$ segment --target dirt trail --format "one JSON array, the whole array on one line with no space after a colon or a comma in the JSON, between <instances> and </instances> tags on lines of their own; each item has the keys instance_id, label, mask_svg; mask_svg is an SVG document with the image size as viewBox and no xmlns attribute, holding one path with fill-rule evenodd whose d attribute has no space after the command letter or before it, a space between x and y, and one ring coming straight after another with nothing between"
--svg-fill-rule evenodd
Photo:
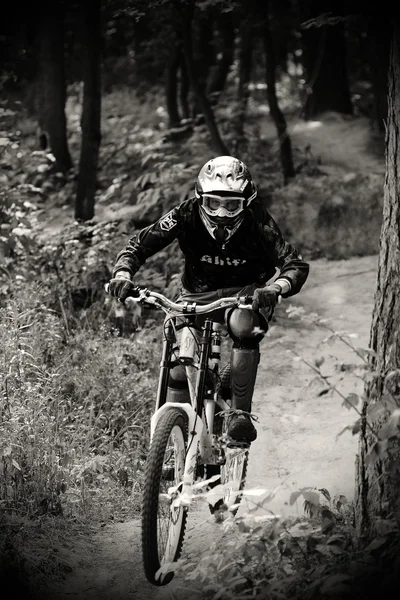
<instances>
[{"instance_id":1,"label":"dirt trail","mask_svg":"<svg viewBox=\"0 0 400 600\"><path fill-rule=\"evenodd\" d=\"M327 333L316 326L287 317L286 309L291 305L331 318L335 329L356 333L359 337L353 339L357 347L366 347L368 342L377 264L376 256L339 261L315 261L311 263L310 278L299 295L281 304L276 314L276 321L262 344L262 355L254 401L254 410L259 418L258 438L251 448L247 487L271 489L281 485L273 501L268 504L269 509L280 515L303 514L300 501L293 506L288 505L290 493L302 486L326 487L331 494L344 494L349 499L353 498L355 452L357 439L346 432L336 441L335 436L347 425L355 421L357 415L341 405L341 398L327 395L318 396L321 386L309 385L314 375L303 362L293 363L293 352L297 352L311 362L323 355L327 358L324 367L330 373L335 361L354 362L354 355L340 342L318 348ZM169 585L161 589L150 586L145 580L141 564L139 525L137 521L105 527L94 538L94 554L90 565L75 572L61 585L55 585L50 594L51 598L84 600L160 599L173 597L180 600L187 598L188 590L179 576ZM184 557L198 557L223 535L221 527L214 523L206 506L189 515L188 530L184 546ZM339 389L346 393L359 390L352 379Z\"/></svg>"}]
</instances>

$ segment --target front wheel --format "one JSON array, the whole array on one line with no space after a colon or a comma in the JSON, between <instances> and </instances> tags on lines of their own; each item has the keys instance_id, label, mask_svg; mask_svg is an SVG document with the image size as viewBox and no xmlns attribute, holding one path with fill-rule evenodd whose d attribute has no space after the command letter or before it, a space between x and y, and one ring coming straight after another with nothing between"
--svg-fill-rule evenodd
<instances>
[{"instance_id":1,"label":"front wheel","mask_svg":"<svg viewBox=\"0 0 400 600\"><path fill-rule=\"evenodd\" d=\"M171 408L160 419L154 433L145 467L144 484L142 503L142 550L145 575L149 582L155 585L165 585L171 581L173 573L167 569L165 573L161 574L157 573L163 565L176 561L180 556L185 530L187 515L187 508L182 505L174 506L173 501L176 493L171 492L171 488L178 486L183 480L186 452L187 428L187 417L184 412L176 408Z\"/></svg>"}]
</instances>

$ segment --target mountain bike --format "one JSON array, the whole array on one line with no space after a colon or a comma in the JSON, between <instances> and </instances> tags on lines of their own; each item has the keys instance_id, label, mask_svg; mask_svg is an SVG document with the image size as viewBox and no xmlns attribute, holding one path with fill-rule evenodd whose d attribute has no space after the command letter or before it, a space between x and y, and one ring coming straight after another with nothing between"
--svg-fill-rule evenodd
<instances>
[{"instance_id":1,"label":"mountain bike","mask_svg":"<svg viewBox=\"0 0 400 600\"><path fill-rule=\"evenodd\" d=\"M161 294L144 288L135 288L136 297L131 295L125 303L135 302L159 308L165 312L161 361L155 408L150 421L150 446L145 466L141 516L143 565L146 577L153 585L167 585L173 577L173 563L177 561L181 553L189 507L198 490L203 490L207 481L212 491L211 513L218 514L223 510L235 514L238 509L245 481L250 444L234 441L227 436L227 420L232 413L229 397L230 366L221 364L221 341L224 327L210 316L213 311L235 307L251 309L251 297L228 297L203 305L186 302L173 302ZM186 372L190 400L184 403L167 401L167 392L170 369L181 364ZM195 326L195 318L205 314L202 327Z\"/></svg>"}]
</instances>

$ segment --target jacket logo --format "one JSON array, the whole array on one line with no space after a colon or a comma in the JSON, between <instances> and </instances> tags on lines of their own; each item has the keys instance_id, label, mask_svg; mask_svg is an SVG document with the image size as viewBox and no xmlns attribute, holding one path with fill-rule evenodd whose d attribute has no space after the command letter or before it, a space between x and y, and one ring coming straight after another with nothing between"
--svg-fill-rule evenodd
<instances>
[{"instance_id":1,"label":"jacket logo","mask_svg":"<svg viewBox=\"0 0 400 600\"><path fill-rule=\"evenodd\" d=\"M172 229L177 223L176 219L174 219L172 215L172 211L171 211L161 219L159 224L162 231L168 231Z\"/></svg>"},{"instance_id":2,"label":"jacket logo","mask_svg":"<svg viewBox=\"0 0 400 600\"><path fill-rule=\"evenodd\" d=\"M246 259L242 259L234 258L234 259L227 257L223 258L223 257L205 255L200 258L201 262L206 262L210 264L222 266L226 265L229 266L237 266L247 263Z\"/></svg>"}]
</instances>

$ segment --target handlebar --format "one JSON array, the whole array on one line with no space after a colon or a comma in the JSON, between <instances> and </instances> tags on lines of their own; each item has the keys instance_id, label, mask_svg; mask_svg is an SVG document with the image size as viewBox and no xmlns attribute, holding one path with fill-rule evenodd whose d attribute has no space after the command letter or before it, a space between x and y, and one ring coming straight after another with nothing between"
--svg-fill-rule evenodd
<instances>
[{"instance_id":1,"label":"handlebar","mask_svg":"<svg viewBox=\"0 0 400 600\"><path fill-rule=\"evenodd\" d=\"M132 291L137 293L137 296L128 296L125 302L154 305L172 312L194 315L204 314L222 308L229 308L234 307L247 309L251 309L252 296L248 296L236 297L238 296L221 298L208 304L199 305L195 302L173 302L163 295L157 292L153 292L145 288L134 287ZM106 294L108 292L108 283L105 287Z\"/></svg>"}]
</instances>

